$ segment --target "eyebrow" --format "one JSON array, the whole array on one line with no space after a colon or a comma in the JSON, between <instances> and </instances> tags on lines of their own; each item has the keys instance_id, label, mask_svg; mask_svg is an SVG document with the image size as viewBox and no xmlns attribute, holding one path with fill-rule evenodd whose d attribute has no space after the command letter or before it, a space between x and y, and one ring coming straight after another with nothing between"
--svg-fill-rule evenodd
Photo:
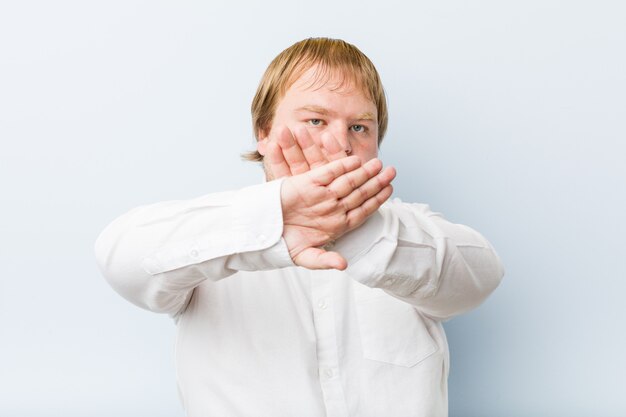
<instances>
[{"instance_id":1,"label":"eyebrow","mask_svg":"<svg viewBox=\"0 0 626 417\"><path fill-rule=\"evenodd\" d=\"M376 119L374 115L370 112L365 112L367 113L363 113L357 116L356 120L369 120L373 121Z\"/></svg>"},{"instance_id":2,"label":"eyebrow","mask_svg":"<svg viewBox=\"0 0 626 417\"><path fill-rule=\"evenodd\" d=\"M316 113L324 115L326 115L331 114L329 110L323 107L312 105L306 105L295 110L298 111L307 111Z\"/></svg>"},{"instance_id":3,"label":"eyebrow","mask_svg":"<svg viewBox=\"0 0 626 417\"><path fill-rule=\"evenodd\" d=\"M297 111L307 111L317 113L323 115L328 115L332 113L331 111L323 107L318 106L314 105L306 105L295 110ZM364 120L368 120L375 121L375 116L370 112L366 112L360 114L356 116L355 120L359 121Z\"/></svg>"}]
</instances>

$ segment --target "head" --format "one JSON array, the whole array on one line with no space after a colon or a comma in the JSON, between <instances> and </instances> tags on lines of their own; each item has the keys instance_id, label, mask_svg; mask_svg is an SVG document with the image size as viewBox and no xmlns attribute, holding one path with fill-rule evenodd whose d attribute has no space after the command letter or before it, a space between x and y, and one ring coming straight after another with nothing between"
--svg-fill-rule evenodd
<instances>
[{"instance_id":1,"label":"head","mask_svg":"<svg viewBox=\"0 0 626 417\"><path fill-rule=\"evenodd\" d=\"M321 146L321 134L331 134L349 153L359 155L364 161L376 157L387 127L387 108L384 90L377 71L372 63L360 50L345 41L325 38L312 38L298 42L282 52L272 61L264 74L252 103L252 115L254 132L257 140L257 151L245 154L244 159L262 162L266 143L271 136L272 129L281 126L287 126L292 132L303 126L307 128L313 139Z\"/></svg>"}]
</instances>

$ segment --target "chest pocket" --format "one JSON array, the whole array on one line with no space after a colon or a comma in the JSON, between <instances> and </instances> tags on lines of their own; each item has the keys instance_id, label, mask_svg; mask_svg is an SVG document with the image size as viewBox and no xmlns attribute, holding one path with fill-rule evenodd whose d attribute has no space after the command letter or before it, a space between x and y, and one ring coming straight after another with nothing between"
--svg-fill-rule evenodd
<instances>
[{"instance_id":1,"label":"chest pocket","mask_svg":"<svg viewBox=\"0 0 626 417\"><path fill-rule=\"evenodd\" d=\"M356 282L353 282L357 316L364 358L406 367L411 367L419 363L437 351L438 347L431 335L424 319L413 306L391 296L380 289L371 288Z\"/></svg>"}]
</instances>

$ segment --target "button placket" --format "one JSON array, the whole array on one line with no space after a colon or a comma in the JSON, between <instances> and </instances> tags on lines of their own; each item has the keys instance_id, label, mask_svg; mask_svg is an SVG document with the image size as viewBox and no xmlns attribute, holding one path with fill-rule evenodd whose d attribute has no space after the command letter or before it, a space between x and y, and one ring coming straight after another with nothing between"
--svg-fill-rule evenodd
<instances>
[{"instance_id":1,"label":"button placket","mask_svg":"<svg viewBox=\"0 0 626 417\"><path fill-rule=\"evenodd\" d=\"M333 282L337 280L332 271L327 271L317 274L311 278L311 298L313 309L313 314L317 343L318 368L320 383L326 408L327 417L348 417L347 406L339 373L337 340L335 332L335 320L332 300L333 288Z\"/></svg>"},{"instance_id":2,"label":"button placket","mask_svg":"<svg viewBox=\"0 0 626 417\"><path fill-rule=\"evenodd\" d=\"M321 371L323 377L327 379L331 379L334 375L334 373L332 369L330 368L323 368Z\"/></svg>"}]
</instances>

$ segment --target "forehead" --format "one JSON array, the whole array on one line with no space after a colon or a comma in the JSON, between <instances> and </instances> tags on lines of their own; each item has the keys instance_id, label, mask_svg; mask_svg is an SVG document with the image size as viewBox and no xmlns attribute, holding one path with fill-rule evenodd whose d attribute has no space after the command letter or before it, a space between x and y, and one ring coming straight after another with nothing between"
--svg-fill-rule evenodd
<instances>
[{"instance_id":1,"label":"forehead","mask_svg":"<svg viewBox=\"0 0 626 417\"><path fill-rule=\"evenodd\" d=\"M313 65L308 68L300 71L295 71L290 81L287 85L287 90L283 93L292 92L304 92L331 91L343 95L362 95L371 102L370 95L363 83L356 74L351 72L346 69L336 69L325 67L318 65Z\"/></svg>"}]
</instances>

